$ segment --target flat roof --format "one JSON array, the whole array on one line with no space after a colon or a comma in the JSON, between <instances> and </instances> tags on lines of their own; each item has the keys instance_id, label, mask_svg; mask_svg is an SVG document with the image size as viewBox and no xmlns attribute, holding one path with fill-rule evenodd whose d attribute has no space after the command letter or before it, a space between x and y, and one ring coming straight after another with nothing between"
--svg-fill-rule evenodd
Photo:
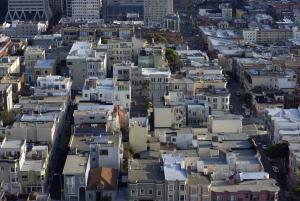
<instances>
[{"instance_id":1,"label":"flat roof","mask_svg":"<svg viewBox=\"0 0 300 201\"><path fill-rule=\"evenodd\" d=\"M138 159L137 159L131 159L133 160L129 160L128 169L128 178L129 182L134 182L132 183L139 182L158 182L163 183L164 181L164 173L161 168L162 165L159 160Z\"/></svg>"},{"instance_id":2,"label":"flat roof","mask_svg":"<svg viewBox=\"0 0 300 201\"><path fill-rule=\"evenodd\" d=\"M269 191L273 192L277 192L281 189L276 185L276 180L272 179L267 179L265 180L261 180L255 181L257 180L244 181L237 184L231 185L227 184L229 183L225 181L212 181L211 188L211 192L236 192L245 191L250 192L248 191L254 192Z\"/></svg>"},{"instance_id":3,"label":"flat roof","mask_svg":"<svg viewBox=\"0 0 300 201\"><path fill-rule=\"evenodd\" d=\"M63 174L66 175L79 175L84 174L86 170L86 166L88 161L88 157L84 156L72 155L68 155L67 157L63 171Z\"/></svg>"},{"instance_id":4,"label":"flat roof","mask_svg":"<svg viewBox=\"0 0 300 201\"><path fill-rule=\"evenodd\" d=\"M44 165L45 161L43 160L28 160L26 159L22 166L20 171L34 171L39 172L43 170L44 169Z\"/></svg>"},{"instance_id":5,"label":"flat roof","mask_svg":"<svg viewBox=\"0 0 300 201\"><path fill-rule=\"evenodd\" d=\"M37 60L36 64L35 64L34 68L52 68L55 64L55 60L53 59L40 59L42 60Z\"/></svg>"}]
</instances>

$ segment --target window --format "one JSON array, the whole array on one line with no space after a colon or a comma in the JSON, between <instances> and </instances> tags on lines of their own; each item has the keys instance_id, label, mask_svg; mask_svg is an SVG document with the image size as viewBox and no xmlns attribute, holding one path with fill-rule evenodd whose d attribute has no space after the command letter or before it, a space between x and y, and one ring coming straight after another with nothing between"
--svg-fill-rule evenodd
<instances>
[{"instance_id":1,"label":"window","mask_svg":"<svg viewBox=\"0 0 300 201\"><path fill-rule=\"evenodd\" d=\"M168 201L173 201L173 195L168 195Z\"/></svg>"},{"instance_id":2,"label":"window","mask_svg":"<svg viewBox=\"0 0 300 201\"><path fill-rule=\"evenodd\" d=\"M80 184L84 184L85 182L85 178L84 177L80 177Z\"/></svg>"},{"instance_id":3,"label":"window","mask_svg":"<svg viewBox=\"0 0 300 201\"><path fill-rule=\"evenodd\" d=\"M108 150L100 150L100 155L108 155Z\"/></svg>"},{"instance_id":4,"label":"window","mask_svg":"<svg viewBox=\"0 0 300 201\"><path fill-rule=\"evenodd\" d=\"M22 181L27 181L28 179L29 178L25 175L22 176Z\"/></svg>"},{"instance_id":5,"label":"window","mask_svg":"<svg viewBox=\"0 0 300 201\"><path fill-rule=\"evenodd\" d=\"M185 200L185 196L184 195L180 195L180 201L184 201Z\"/></svg>"},{"instance_id":6,"label":"window","mask_svg":"<svg viewBox=\"0 0 300 201\"><path fill-rule=\"evenodd\" d=\"M89 94L84 94L84 98L85 96L87 99L88 95Z\"/></svg>"},{"instance_id":7,"label":"window","mask_svg":"<svg viewBox=\"0 0 300 201\"><path fill-rule=\"evenodd\" d=\"M11 169L11 172L15 172L15 168L13 166Z\"/></svg>"},{"instance_id":8,"label":"window","mask_svg":"<svg viewBox=\"0 0 300 201\"><path fill-rule=\"evenodd\" d=\"M180 185L180 191L184 191L185 189L185 185Z\"/></svg>"},{"instance_id":9,"label":"window","mask_svg":"<svg viewBox=\"0 0 300 201\"><path fill-rule=\"evenodd\" d=\"M168 191L173 191L174 189L174 185L173 184L169 184L168 187Z\"/></svg>"},{"instance_id":10,"label":"window","mask_svg":"<svg viewBox=\"0 0 300 201\"><path fill-rule=\"evenodd\" d=\"M144 189L140 189L140 195L144 195Z\"/></svg>"},{"instance_id":11,"label":"window","mask_svg":"<svg viewBox=\"0 0 300 201\"><path fill-rule=\"evenodd\" d=\"M230 195L230 201L235 201L235 195Z\"/></svg>"},{"instance_id":12,"label":"window","mask_svg":"<svg viewBox=\"0 0 300 201\"><path fill-rule=\"evenodd\" d=\"M157 190L157 196L161 196L161 190Z\"/></svg>"},{"instance_id":13,"label":"window","mask_svg":"<svg viewBox=\"0 0 300 201\"><path fill-rule=\"evenodd\" d=\"M213 98L213 102L216 103L217 102L217 98Z\"/></svg>"},{"instance_id":14,"label":"window","mask_svg":"<svg viewBox=\"0 0 300 201\"><path fill-rule=\"evenodd\" d=\"M152 195L153 194L153 190L151 189L149 189L148 192L149 195Z\"/></svg>"},{"instance_id":15,"label":"window","mask_svg":"<svg viewBox=\"0 0 300 201\"><path fill-rule=\"evenodd\" d=\"M5 167L1 166L1 172L4 172L4 168Z\"/></svg>"},{"instance_id":16,"label":"window","mask_svg":"<svg viewBox=\"0 0 300 201\"><path fill-rule=\"evenodd\" d=\"M135 190L131 190L131 195L134 196L136 195L136 191Z\"/></svg>"}]
</instances>

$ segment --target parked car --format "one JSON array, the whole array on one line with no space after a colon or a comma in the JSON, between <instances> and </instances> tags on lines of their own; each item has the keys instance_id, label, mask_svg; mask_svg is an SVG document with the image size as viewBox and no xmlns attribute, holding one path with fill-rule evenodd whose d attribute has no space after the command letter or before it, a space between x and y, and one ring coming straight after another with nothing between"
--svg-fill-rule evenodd
<instances>
[{"instance_id":1,"label":"parked car","mask_svg":"<svg viewBox=\"0 0 300 201\"><path fill-rule=\"evenodd\" d=\"M262 147L264 150L268 149L268 146L264 144L263 146L262 144Z\"/></svg>"}]
</instances>

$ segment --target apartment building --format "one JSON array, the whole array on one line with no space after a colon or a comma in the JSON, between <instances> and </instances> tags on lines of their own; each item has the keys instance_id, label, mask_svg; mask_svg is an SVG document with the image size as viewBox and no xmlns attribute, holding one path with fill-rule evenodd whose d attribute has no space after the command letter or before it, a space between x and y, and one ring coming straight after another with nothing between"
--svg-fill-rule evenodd
<instances>
[{"instance_id":1,"label":"apartment building","mask_svg":"<svg viewBox=\"0 0 300 201\"><path fill-rule=\"evenodd\" d=\"M28 46L25 50L24 54L25 68L25 81L29 83L31 83L35 81L34 68L38 60L45 60L46 58L46 54L45 49L38 47L32 46Z\"/></svg>"},{"instance_id":2,"label":"apartment building","mask_svg":"<svg viewBox=\"0 0 300 201\"><path fill-rule=\"evenodd\" d=\"M21 1L21 2L17 0L8 0L8 10L6 16L6 21L21 20L23 19L28 20L36 21L41 20L50 21L50 20L52 16L52 12L49 3L49 1L45 0L29 0Z\"/></svg>"},{"instance_id":3,"label":"apartment building","mask_svg":"<svg viewBox=\"0 0 300 201\"><path fill-rule=\"evenodd\" d=\"M48 168L48 146L34 146L29 149L27 149L26 158L24 163L20 169L19 173L19 177L18 179L21 185L23 194L24 193L29 193L34 192L45 193L46 191L47 174Z\"/></svg>"},{"instance_id":4,"label":"apartment building","mask_svg":"<svg viewBox=\"0 0 300 201\"><path fill-rule=\"evenodd\" d=\"M147 150L147 143L149 127L148 122L148 118L146 117L136 117L134 118L130 118L129 123L129 144L134 153L137 153L142 152Z\"/></svg>"},{"instance_id":5,"label":"apartment building","mask_svg":"<svg viewBox=\"0 0 300 201\"><path fill-rule=\"evenodd\" d=\"M85 200L88 201L95 201L108 199L112 200L116 200L118 187L118 171L111 168L94 168L89 171L89 173L87 183L86 192L86 196Z\"/></svg>"},{"instance_id":6,"label":"apartment building","mask_svg":"<svg viewBox=\"0 0 300 201\"><path fill-rule=\"evenodd\" d=\"M243 39L248 42L251 42L259 44L274 44L279 42L286 41L293 38L293 30L285 29L256 29L252 30L243 30Z\"/></svg>"},{"instance_id":7,"label":"apartment building","mask_svg":"<svg viewBox=\"0 0 300 201\"><path fill-rule=\"evenodd\" d=\"M21 187L20 182L18 179L18 174L21 168L25 161L26 151L26 141L24 140L7 140L6 138L2 138L2 140L0 150L0 163L2 174L0 174L1 179L3 182L3 186L4 190L12 193L16 193L21 191Z\"/></svg>"},{"instance_id":8,"label":"apartment building","mask_svg":"<svg viewBox=\"0 0 300 201\"><path fill-rule=\"evenodd\" d=\"M118 108L111 105L103 105L96 103L80 103L77 110L75 110L73 115L75 124L78 129L87 125L93 126L97 128L103 128L104 131L108 132L112 132L116 131L121 128L120 127L121 122L127 120L122 119L122 115L120 111L116 112L115 108ZM84 128L82 128L83 130L84 132Z\"/></svg>"},{"instance_id":9,"label":"apartment building","mask_svg":"<svg viewBox=\"0 0 300 201\"><path fill-rule=\"evenodd\" d=\"M147 85L144 86L149 90L149 97L151 97L154 92L159 94L160 93L164 93L166 89L167 91L169 86L171 75L171 73L169 69L165 69L149 68L143 68L142 70L142 74L147 84Z\"/></svg>"},{"instance_id":10,"label":"apartment building","mask_svg":"<svg viewBox=\"0 0 300 201\"><path fill-rule=\"evenodd\" d=\"M77 91L82 89L84 82L87 77L87 65L86 58L91 54L92 50L92 44L88 42L84 41L82 42L75 42L72 47L66 59L67 59L67 66L69 70L69 75L73 82L72 87L73 90L77 90Z\"/></svg>"},{"instance_id":11,"label":"apartment building","mask_svg":"<svg viewBox=\"0 0 300 201\"><path fill-rule=\"evenodd\" d=\"M229 112L230 106L229 108L230 99L230 95L229 91L225 88L216 88L210 87L212 88L208 88L203 94L208 103L210 110L211 114L218 111Z\"/></svg>"},{"instance_id":12,"label":"apartment building","mask_svg":"<svg viewBox=\"0 0 300 201\"><path fill-rule=\"evenodd\" d=\"M13 95L12 85L10 84L0 84L0 110L3 111L10 111L13 107L13 100L12 93Z\"/></svg>"},{"instance_id":13,"label":"apartment building","mask_svg":"<svg viewBox=\"0 0 300 201\"><path fill-rule=\"evenodd\" d=\"M243 84L246 91L250 91L256 87L265 87L269 89L275 89L279 90L288 91L295 89L297 84L297 76L294 71L295 70L289 69L284 69L284 70L273 68L265 68L263 69L253 68L251 69L245 70L244 75Z\"/></svg>"},{"instance_id":14,"label":"apartment building","mask_svg":"<svg viewBox=\"0 0 300 201\"><path fill-rule=\"evenodd\" d=\"M85 200L85 191L87 183L88 174L90 169L89 160L88 156L68 155L64 166L63 172L64 184L63 182L64 192L64 199L67 201L78 201Z\"/></svg>"},{"instance_id":15,"label":"apartment building","mask_svg":"<svg viewBox=\"0 0 300 201\"><path fill-rule=\"evenodd\" d=\"M186 190L187 174L184 165L184 158L182 155L164 154L162 156L164 174L165 182L165 200L171 201L172 200L186 200Z\"/></svg>"},{"instance_id":16,"label":"apartment building","mask_svg":"<svg viewBox=\"0 0 300 201\"><path fill-rule=\"evenodd\" d=\"M154 46L152 47L142 48L139 53L138 58L138 66L144 68L157 68L164 67L165 63L165 54L164 49L160 46Z\"/></svg>"},{"instance_id":17,"label":"apartment building","mask_svg":"<svg viewBox=\"0 0 300 201\"><path fill-rule=\"evenodd\" d=\"M102 0L84 0L86 1L80 0L67 0L66 2L67 12L66 14L68 18L69 17L76 19L84 19L91 20L100 19L101 13L102 4Z\"/></svg>"},{"instance_id":18,"label":"apartment building","mask_svg":"<svg viewBox=\"0 0 300 201\"><path fill-rule=\"evenodd\" d=\"M171 0L145 0L144 3L144 22L146 25L153 26L159 26L163 23L164 17L168 15L169 14L173 14L173 1Z\"/></svg>"},{"instance_id":19,"label":"apartment building","mask_svg":"<svg viewBox=\"0 0 300 201\"><path fill-rule=\"evenodd\" d=\"M20 71L20 58L18 57L14 57L11 56L7 57L2 57L0 60L0 77L2 77L6 75L7 74L19 73Z\"/></svg>"},{"instance_id":20,"label":"apartment building","mask_svg":"<svg viewBox=\"0 0 300 201\"><path fill-rule=\"evenodd\" d=\"M272 179L266 178L267 173L258 172L260 173L240 173L239 178L241 178L241 181L237 181L232 175L229 179L229 181L217 181L212 183L210 187L211 195L211 200L239 200L243 199L250 200L265 200L278 201L278 193L280 189L276 184L276 180Z\"/></svg>"},{"instance_id":21,"label":"apartment building","mask_svg":"<svg viewBox=\"0 0 300 201\"><path fill-rule=\"evenodd\" d=\"M86 41L76 41L73 45L67 57L67 66L69 69L69 75L72 79L73 82L72 89L77 91L81 91L85 81L85 79L91 76L101 78L105 78L107 75L107 57L106 53L98 51L92 48L92 44Z\"/></svg>"},{"instance_id":22,"label":"apartment building","mask_svg":"<svg viewBox=\"0 0 300 201\"><path fill-rule=\"evenodd\" d=\"M293 136L297 135L298 131L300 130L299 126L300 118L300 113L299 109L292 109L272 108L267 108L265 112L264 121L265 119L265 127L268 132L269 136L269 140L274 143L278 143L282 142L283 138L286 136Z\"/></svg>"},{"instance_id":23,"label":"apartment building","mask_svg":"<svg viewBox=\"0 0 300 201\"><path fill-rule=\"evenodd\" d=\"M169 144L174 144L178 150L187 150L193 148L193 147L192 143L194 134L191 128L180 128L178 129L155 129L155 136L158 136L160 140L159 139L160 143Z\"/></svg>"},{"instance_id":24,"label":"apartment building","mask_svg":"<svg viewBox=\"0 0 300 201\"><path fill-rule=\"evenodd\" d=\"M119 171L121 167L121 162L123 158L123 147L121 139L121 135L118 133L101 133L101 135L99 136L92 137L90 143L90 162L91 168L104 167L111 168Z\"/></svg>"},{"instance_id":25,"label":"apartment building","mask_svg":"<svg viewBox=\"0 0 300 201\"><path fill-rule=\"evenodd\" d=\"M1 30L4 34L10 37L26 37L24 36L30 37L34 37L32 36L43 34L41 33L46 32L48 26L47 22L39 21L40 22L24 21L19 20L15 20L10 23L6 22L3 23Z\"/></svg>"},{"instance_id":26,"label":"apartment building","mask_svg":"<svg viewBox=\"0 0 300 201\"><path fill-rule=\"evenodd\" d=\"M161 168L162 164L159 160L153 160L133 159L129 160L128 169L128 201L134 201L139 199L152 200L165 201L165 185L164 174Z\"/></svg>"},{"instance_id":27,"label":"apartment building","mask_svg":"<svg viewBox=\"0 0 300 201\"><path fill-rule=\"evenodd\" d=\"M154 127L157 128L183 127L187 126L186 125L186 106L184 105L179 104L173 105L165 105L164 98L159 96L158 97L154 97L152 101L153 102L154 114Z\"/></svg>"},{"instance_id":28,"label":"apartment building","mask_svg":"<svg viewBox=\"0 0 300 201\"><path fill-rule=\"evenodd\" d=\"M39 59L41 60L37 60L36 64L34 66L34 70L33 74L36 76L34 78L36 81L37 77L41 76L54 75L56 74L56 60L54 59Z\"/></svg>"},{"instance_id":29,"label":"apartment building","mask_svg":"<svg viewBox=\"0 0 300 201\"><path fill-rule=\"evenodd\" d=\"M102 80L99 79L94 77L89 77L91 78L86 79L85 84L82 90L82 94L83 94L82 100L87 101L101 102L103 103L116 105L121 106L127 110L131 109L130 108L131 102L131 85L130 81L107 78Z\"/></svg>"},{"instance_id":30,"label":"apartment building","mask_svg":"<svg viewBox=\"0 0 300 201\"><path fill-rule=\"evenodd\" d=\"M9 138L14 139L25 139L30 142L36 142L49 144L53 144L57 136L57 131L60 126L61 126L61 122L58 121L58 118L55 113L53 114L38 114L40 115L32 114L23 114L20 120L21 121L16 121L12 126L12 127L7 130L9 133Z\"/></svg>"},{"instance_id":31,"label":"apartment building","mask_svg":"<svg viewBox=\"0 0 300 201\"><path fill-rule=\"evenodd\" d=\"M71 88L72 82L70 78L66 78L61 76L51 75L47 75L45 76L41 76L37 77L36 86L34 89L34 95L37 96L64 96L71 97Z\"/></svg>"},{"instance_id":32,"label":"apartment building","mask_svg":"<svg viewBox=\"0 0 300 201\"><path fill-rule=\"evenodd\" d=\"M242 121L243 117L240 115L229 114L226 114L222 115L210 115L208 118L208 128L209 132L214 133L240 133L242 130Z\"/></svg>"},{"instance_id":33,"label":"apartment building","mask_svg":"<svg viewBox=\"0 0 300 201\"><path fill-rule=\"evenodd\" d=\"M134 55L135 43L131 40L127 40L115 38L108 40L106 45L101 45L107 50L108 58L108 68L111 69L113 68L113 64L117 63L128 62L132 61L133 57L134 59Z\"/></svg>"},{"instance_id":34,"label":"apartment building","mask_svg":"<svg viewBox=\"0 0 300 201\"><path fill-rule=\"evenodd\" d=\"M24 83L24 78L23 76L13 75L7 74L6 76L2 77L1 81L0 82L2 84L10 84L12 85L12 89L13 95L14 96L16 97L20 92L21 88Z\"/></svg>"}]
</instances>

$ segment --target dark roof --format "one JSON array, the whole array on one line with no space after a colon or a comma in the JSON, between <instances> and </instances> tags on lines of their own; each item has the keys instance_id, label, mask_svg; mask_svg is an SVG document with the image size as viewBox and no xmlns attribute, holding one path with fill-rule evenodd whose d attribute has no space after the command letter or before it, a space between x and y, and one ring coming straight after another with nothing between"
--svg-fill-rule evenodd
<instances>
[{"instance_id":1,"label":"dark roof","mask_svg":"<svg viewBox=\"0 0 300 201\"><path fill-rule=\"evenodd\" d=\"M116 190L118 185L117 184L118 175L118 171L114 169L110 168L105 168L101 167L103 168L97 168L91 169L89 173L87 186L87 190Z\"/></svg>"}]
</instances>

